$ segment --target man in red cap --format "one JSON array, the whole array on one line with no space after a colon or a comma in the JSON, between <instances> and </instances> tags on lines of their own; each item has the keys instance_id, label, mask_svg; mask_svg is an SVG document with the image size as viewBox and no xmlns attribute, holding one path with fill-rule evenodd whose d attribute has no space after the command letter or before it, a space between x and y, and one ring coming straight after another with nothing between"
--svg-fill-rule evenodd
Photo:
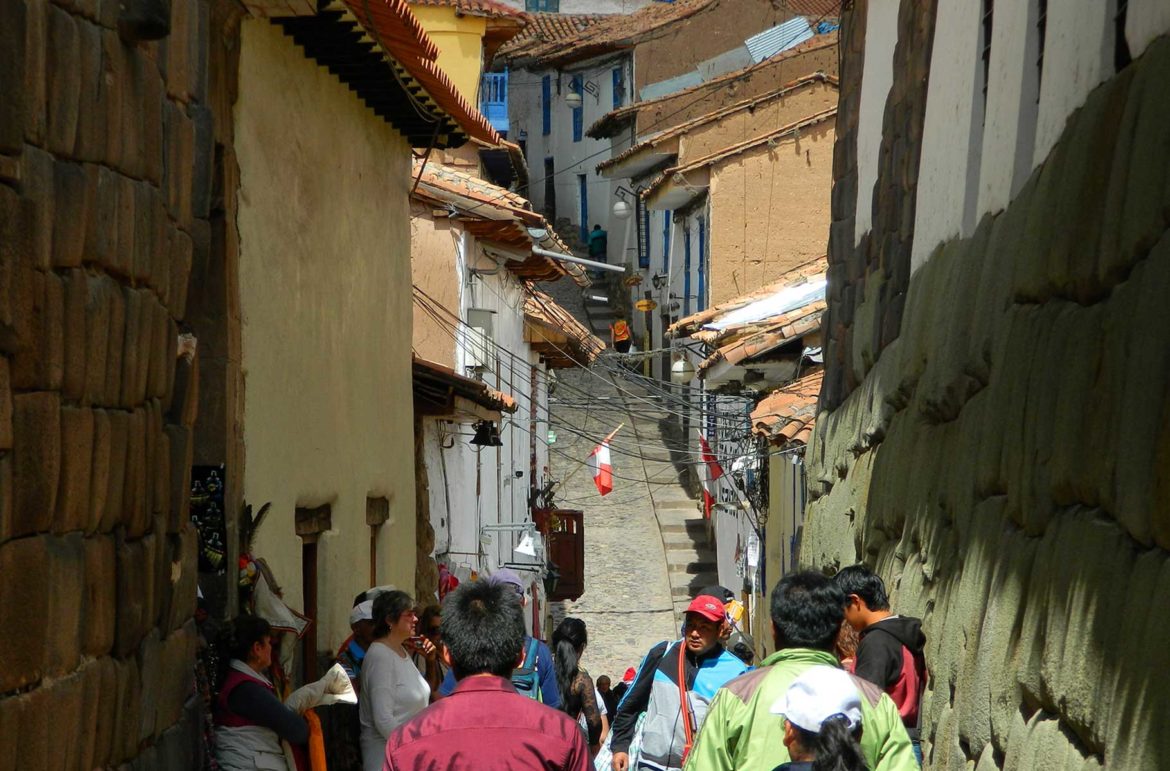
<instances>
[{"instance_id":1,"label":"man in red cap","mask_svg":"<svg viewBox=\"0 0 1170 771\"><path fill-rule=\"evenodd\" d=\"M628 691L623 698L613 719L613 771L631 771L629 752L639 714L647 712L643 726L641 755L634 771L680 769L707 711L708 704L721 686L750 669L742 661L725 650L720 642L727 622L722 600L708 595L699 595L686 609L682 640L657 644L644 658Z\"/></svg>"}]
</instances>

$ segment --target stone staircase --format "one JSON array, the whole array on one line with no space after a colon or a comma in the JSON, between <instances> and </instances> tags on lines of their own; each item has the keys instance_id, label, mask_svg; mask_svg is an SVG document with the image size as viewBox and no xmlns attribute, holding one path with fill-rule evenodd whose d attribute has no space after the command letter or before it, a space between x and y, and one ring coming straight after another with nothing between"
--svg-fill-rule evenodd
<instances>
[{"instance_id":1,"label":"stone staircase","mask_svg":"<svg viewBox=\"0 0 1170 771\"><path fill-rule=\"evenodd\" d=\"M668 571L676 617L681 623L681 616L689 602L704 587L718 583L716 555L708 540L706 521L700 517L696 502L685 494L681 488L667 488L654 494L655 507L667 557Z\"/></svg>"}]
</instances>

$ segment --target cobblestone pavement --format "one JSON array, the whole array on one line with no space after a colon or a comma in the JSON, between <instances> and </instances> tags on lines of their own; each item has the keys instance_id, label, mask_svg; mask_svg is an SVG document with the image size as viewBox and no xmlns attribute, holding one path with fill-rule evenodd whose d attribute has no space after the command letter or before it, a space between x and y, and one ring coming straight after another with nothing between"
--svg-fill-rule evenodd
<instances>
[{"instance_id":1,"label":"cobblestone pavement","mask_svg":"<svg viewBox=\"0 0 1170 771\"><path fill-rule=\"evenodd\" d=\"M602 369L561 371L551 407L552 429L557 435L551 455L555 475L563 479L556 505L585 511L585 593L575 602L554 603L551 610L555 625L566 615L581 618L588 626L589 644L582 663L594 677L606 674L616 681L628 666L636 666L650 646L677 635L666 556L650 493L652 485L670 484L670 476L648 479L641 459L621 453L643 443L645 451L665 457L652 411L647 404L631 399L632 385L619 379L620 391ZM612 457L615 478L613 491L604 497L599 496L588 468L582 465L598 441L624 421L625 425L615 439ZM567 292L556 299L585 321L580 301ZM636 414L628 408L633 400Z\"/></svg>"}]
</instances>

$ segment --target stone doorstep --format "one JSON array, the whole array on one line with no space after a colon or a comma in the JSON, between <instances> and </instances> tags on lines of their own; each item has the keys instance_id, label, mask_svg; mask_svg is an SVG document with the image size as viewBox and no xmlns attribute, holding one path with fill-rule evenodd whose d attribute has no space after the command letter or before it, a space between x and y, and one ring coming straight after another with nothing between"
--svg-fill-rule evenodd
<instances>
[{"instance_id":1,"label":"stone doorstep","mask_svg":"<svg viewBox=\"0 0 1170 771\"><path fill-rule=\"evenodd\" d=\"M672 568L678 566L698 562L715 564L715 552L712 548L681 547L667 548L667 565Z\"/></svg>"},{"instance_id":2,"label":"stone doorstep","mask_svg":"<svg viewBox=\"0 0 1170 771\"><path fill-rule=\"evenodd\" d=\"M691 576L704 574L717 570L716 562L708 560L696 561L693 560L682 563L668 563L668 572L675 575L689 575Z\"/></svg>"},{"instance_id":3,"label":"stone doorstep","mask_svg":"<svg viewBox=\"0 0 1170 771\"><path fill-rule=\"evenodd\" d=\"M663 531L662 538L665 548L669 551L702 551L710 548L710 543L709 545L704 537L695 537L690 533L684 531L676 532L667 532Z\"/></svg>"},{"instance_id":4,"label":"stone doorstep","mask_svg":"<svg viewBox=\"0 0 1170 771\"><path fill-rule=\"evenodd\" d=\"M686 510L693 511L696 507L697 501L690 499L678 499L671 498L660 500L655 498L655 508L662 510Z\"/></svg>"}]
</instances>

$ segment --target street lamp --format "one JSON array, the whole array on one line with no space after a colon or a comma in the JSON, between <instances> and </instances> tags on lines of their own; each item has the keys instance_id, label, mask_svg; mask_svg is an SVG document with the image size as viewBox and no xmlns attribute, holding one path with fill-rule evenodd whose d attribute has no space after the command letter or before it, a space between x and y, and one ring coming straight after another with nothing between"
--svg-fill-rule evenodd
<instances>
[{"instance_id":1,"label":"street lamp","mask_svg":"<svg viewBox=\"0 0 1170 771\"><path fill-rule=\"evenodd\" d=\"M687 357L684 355L672 362L671 369L671 382L677 385L688 385L695 375L695 369Z\"/></svg>"},{"instance_id":2,"label":"street lamp","mask_svg":"<svg viewBox=\"0 0 1170 771\"><path fill-rule=\"evenodd\" d=\"M571 89L564 97L565 104L572 109L576 109L581 107L583 102L581 94Z\"/></svg>"},{"instance_id":3,"label":"street lamp","mask_svg":"<svg viewBox=\"0 0 1170 771\"><path fill-rule=\"evenodd\" d=\"M636 200L637 193L629 190L621 185L614 191L619 200L614 203L612 209L612 213L615 218L621 220L629 219L634 209L629 201L632 199Z\"/></svg>"}]
</instances>

